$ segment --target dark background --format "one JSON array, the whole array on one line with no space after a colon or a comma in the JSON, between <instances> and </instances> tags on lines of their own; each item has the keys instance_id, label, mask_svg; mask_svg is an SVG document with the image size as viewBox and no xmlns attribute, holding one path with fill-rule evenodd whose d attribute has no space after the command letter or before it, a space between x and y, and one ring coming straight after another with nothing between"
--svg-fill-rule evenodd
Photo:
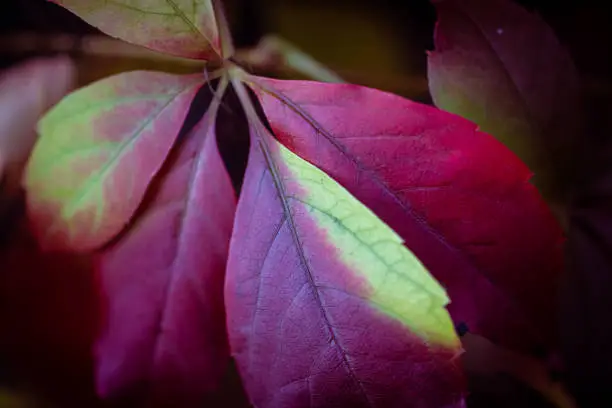
<instances>
[{"instance_id":1,"label":"dark background","mask_svg":"<svg viewBox=\"0 0 612 408\"><path fill-rule=\"evenodd\" d=\"M403 1L381 0L374 1L356 0L225 0L235 39L238 46L254 45L264 33L277 33L289 40L351 81L361 83L410 96L422 98L426 92L425 74L426 68L425 50L433 49L432 35L435 19L435 11L428 0L407 0ZM521 4L538 12L554 29L563 43L567 46L591 90L598 93L609 93L612 88L609 75L612 70L612 48L609 43L612 36L612 13L603 2L588 0L559 1L549 0L520 0ZM37 34L39 38L38 55L43 51L50 34L69 33L79 36L97 32L79 19L59 7L44 0L4 0L0 6L0 64L6 66L33 54L30 50L20 49L19 44L11 43L11 36L23 32ZM147 66L147 61L125 57L111 58L91 64L83 63L89 70L81 72L82 81L87 82L117 71Z\"/></svg>"}]
</instances>

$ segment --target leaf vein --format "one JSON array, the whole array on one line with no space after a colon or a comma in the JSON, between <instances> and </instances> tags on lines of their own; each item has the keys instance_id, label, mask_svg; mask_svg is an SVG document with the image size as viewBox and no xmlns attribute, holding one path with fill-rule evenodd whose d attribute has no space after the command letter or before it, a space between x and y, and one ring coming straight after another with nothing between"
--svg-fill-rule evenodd
<instances>
[{"instance_id":1,"label":"leaf vein","mask_svg":"<svg viewBox=\"0 0 612 408\"><path fill-rule=\"evenodd\" d=\"M183 204L180 210L180 220L176 228L176 233L177 239L175 254L169 267L169 281L166 287L160 311L159 323L152 359L152 367L154 371L162 343L161 338L165 324L168 319L168 309L167 305L171 294L179 278L176 270L178 261L183 258L183 253L185 246L185 230L188 216L194 205L192 201L194 196L194 185L198 177L201 166L204 159L203 148L209 135L210 130L214 127L216 114L219 104L216 99L209 108L204 117L199 120L203 121L206 120L205 127L197 130L202 134L196 157L192 161L187 188L187 193L183 200ZM221 99L226 88L226 82L222 81L215 92L219 93L219 100ZM199 217L203 220L209 220L209 217Z\"/></svg>"},{"instance_id":2,"label":"leaf vein","mask_svg":"<svg viewBox=\"0 0 612 408\"><path fill-rule=\"evenodd\" d=\"M104 0L105 4L110 4L122 8L130 10L141 13L147 15L155 15L173 17L177 15L174 13L158 12L147 10L134 6L123 3L116 0Z\"/></svg>"},{"instance_id":3,"label":"leaf vein","mask_svg":"<svg viewBox=\"0 0 612 408\"><path fill-rule=\"evenodd\" d=\"M251 335L254 334L260 308L261 300L261 292L263 284L263 279L260 274L259 278L256 295L256 301L254 309L253 318L250 329ZM269 255L274 244L287 220L286 218L286 214L283 213L283 217L281 221L276 228L268 246L265 254L262 260L260 269L263 270L265 264L268 259ZM252 348L250 348L248 358L249 366L251 366L252 358Z\"/></svg>"},{"instance_id":4,"label":"leaf vein","mask_svg":"<svg viewBox=\"0 0 612 408\"><path fill-rule=\"evenodd\" d=\"M295 200L330 218L334 222L342 227L346 231L352 235L361 245L369 249L372 254L380 261L387 266L388 272L393 274L405 281L413 284L419 287L423 292L427 293L432 297L436 298L439 296L429 290L419 282L412 279L394 270L390 264L374 250L370 249L373 246L386 241L393 242L389 240L379 241L369 244L368 244L361 239L355 232L345 226L342 220L306 201L294 196L288 196L287 198ZM365 228L360 231L366 231L374 228Z\"/></svg>"},{"instance_id":5,"label":"leaf vein","mask_svg":"<svg viewBox=\"0 0 612 408\"><path fill-rule=\"evenodd\" d=\"M145 121L128 137L122 142L119 145L115 152L104 166L84 183L85 187L79 190L81 190L72 202L65 210L67 214L72 214L81 202L87 195L91 191L92 185L94 182L104 178L111 167L128 146L132 145L137 140L137 136L159 116L164 110L168 108L177 97L186 90L183 90L175 94L157 110L153 114L149 115Z\"/></svg>"},{"instance_id":6,"label":"leaf vein","mask_svg":"<svg viewBox=\"0 0 612 408\"><path fill-rule=\"evenodd\" d=\"M256 129L259 139L259 146L265 159L268 169L271 175L284 211L286 215L294 244L295 244L299 259L320 311L326 326L328 328L332 341L340 355L348 375L359 388L364 400L371 406L375 406L370 400L362 382L357 377L346 353L344 349L338 340L338 336L332 324L322 299L316 288L313 274L302 245L288 200L287 194L279 172L264 139L264 135L260 134L260 129Z\"/></svg>"},{"instance_id":7,"label":"leaf vein","mask_svg":"<svg viewBox=\"0 0 612 408\"><path fill-rule=\"evenodd\" d=\"M188 26L191 31L203 37L207 43L210 43L212 47L212 42L208 36L203 32L197 28L193 21L190 20L187 16L176 3L174 0L165 0L173 9L178 17Z\"/></svg>"},{"instance_id":8,"label":"leaf vein","mask_svg":"<svg viewBox=\"0 0 612 408\"><path fill-rule=\"evenodd\" d=\"M361 177L361 173L367 173L376 185L380 186L383 191L389 196L420 225L429 233L435 237L440 243L452 253L463 259L488 282L491 286L495 287L495 283L491 276L484 271L476 264L473 259L447 240L441 233L431 226L425 218L413 210L409 202L399 197L399 196L375 171L364 164L349 152L345 146L337 142L333 136L317 121L298 105L285 95L266 86L255 80L251 79L248 83L257 87L278 100L299 116L318 134L324 138L345 157L355 165L357 171L358 177ZM516 303L515 299L511 298L512 302ZM475 128L473 132L478 132ZM517 306L521 310L523 309Z\"/></svg>"}]
</instances>

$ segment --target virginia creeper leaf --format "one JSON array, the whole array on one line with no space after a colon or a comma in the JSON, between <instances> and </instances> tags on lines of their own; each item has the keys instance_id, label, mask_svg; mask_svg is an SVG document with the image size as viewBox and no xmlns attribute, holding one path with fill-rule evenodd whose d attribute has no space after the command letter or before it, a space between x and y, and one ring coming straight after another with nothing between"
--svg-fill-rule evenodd
<instances>
[{"instance_id":1,"label":"virginia creeper leaf","mask_svg":"<svg viewBox=\"0 0 612 408\"><path fill-rule=\"evenodd\" d=\"M65 98L42 119L38 127L40 138L34 149L26 170L25 180L30 218L43 246L47 249L90 250L101 246L121 231L139 205L151 181L162 165L175 140L193 97L203 82L200 75L177 76L169 74L142 71L126 73L107 78L79 90Z\"/></svg>"},{"instance_id":2,"label":"virginia creeper leaf","mask_svg":"<svg viewBox=\"0 0 612 408\"><path fill-rule=\"evenodd\" d=\"M259 407L463 407L463 378L458 365L460 344L445 306L449 302L446 293L421 264L402 244L402 239L325 173L301 159L270 137L262 126L254 125L249 162L239 202L230 249L226 286L226 305L231 348L252 403Z\"/></svg>"},{"instance_id":3,"label":"virginia creeper leaf","mask_svg":"<svg viewBox=\"0 0 612 408\"><path fill-rule=\"evenodd\" d=\"M90 24L111 36L161 52L181 57L206 60L223 55L220 36L212 0L50 0L68 9Z\"/></svg>"},{"instance_id":4,"label":"virginia creeper leaf","mask_svg":"<svg viewBox=\"0 0 612 408\"><path fill-rule=\"evenodd\" d=\"M529 350L547 345L553 336L556 284L561 267L562 234L559 227L534 187L528 183L530 172L518 158L492 137L478 131L472 123L454 115L383 92L354 85L328 84L305 81L282 81L250 77L269 123L277 138L294 152L323 170L346 188L394 229L405 240L406 244L444 286L452 301L448 308L456 323L467 323L469 330L508 347Z\"/></svg>"},{"instance_id":5,"label":"virginia creeper leaf","mask_svg":"<svg viewBox=\"0 0 612 408\"><path fill-rule=\"evenodd\" d=\"M523 159L535 173L534 182L547 196L560 194L558 182L566 182L567 170L560 176L560 171L568 167L569 158L575 158L575 151L568 151L579 125L578 101L580 96L578 74L568 52L561 46L553 31L538 15L528 12L509 0L433 0L439 16L435 31L435 51L428 55L428 73L430 90L435 103L440 108L460 115L477 123L482 130L496 137Z\"/></svg>"},{"instance_id":6,"label":"virginia creeper leaf","mask_svg":"<svg viewBox=\"0 0 612 408\"><path fill-rule=\"evenodd\" d=\"M113 397L137 389L158 406L200 406L207 393L213 391L227 368L229 356L225 327L223 292L224 273L235 207L234 191L218 151L215 136L215 117L219 102L216 98L206 114L170 158L160 177L152 200L125 235L100 255L99 271L101 291L105 300L103 307L106 319L95 347L98 392L105 397Z\"/></svg>"}]
</instances>

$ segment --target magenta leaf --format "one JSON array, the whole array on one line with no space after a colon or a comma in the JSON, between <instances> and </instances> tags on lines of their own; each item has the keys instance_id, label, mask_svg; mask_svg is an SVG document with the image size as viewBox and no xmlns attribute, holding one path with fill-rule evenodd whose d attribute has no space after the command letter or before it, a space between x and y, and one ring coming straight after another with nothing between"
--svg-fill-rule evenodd
<instances>
[{"instance_id":1,"label":"magenta leaf","mask_svg":"<svg viewBox=\"0 0 612 408\"><path fill-rule=\"evenodd\" d=\"M173 406L197 406L218 385L220 378L226 371L229 358L225 329L224 306L222 297L225 265L235 207L235 198L232 186L217 149L215 134L215 118L219 103L216 97L206 114L169 159L149 203L125 235L100 255L99 278L107 317L95 348L97 363L97 389L102 396L111 397L132 391L136 388L157 404L169 403Z\"/></svg>"},{"instance_id":2,"label":"magenta leaf","mask_svg":"<svg viewBox=\"0 0 612 408\"><path fill-rule=\"evenodd\" d=\"M226 299L231 348L252 403L259 407L463 407L464 383L459 364L460 345L445 307L448 302L446 294L394 232L332 179L276 142L260 123L252 122L251 152L236 217L228 264Z\"/></svg>"},{"instance_id":3,"label":"magenta leaf","mask_svg":"<svg viewBox=\"0 0 612 408\"><path fill-rule=\"evenodd\" d=\"M27 165L24 183L27 195L29 219L42 246L47 250L88 251L100 248L123 230L140 204L151 182L157 174L176 140L181 124L186 116L193 98L204 82L202 75L175 75L157 72L133 71L106 78L76 91L65 98L42 118L38 126L39 137Z\"/></svg>"},{"instance_id":4,"label":"magenta leaf","mask_svg":"<svg viewBox=\"0 0 612 408\"><path fill-rule=\"evenodd\" d=\"M293 151L333 177L398 232L406 244L444 286L452 299L449 310L456 323L466 323L469 330L507 347L529 351L550 347L555 337L556 288L562 265L562 232L539 195L529 182L530 172L508 149L491 137L476 130L475 125L456 116L379 91L352 85L328 84L304 81L282 81L253 77L249 80L261 103L269 123L277 138Z\"/></svg>"}]
</instances>

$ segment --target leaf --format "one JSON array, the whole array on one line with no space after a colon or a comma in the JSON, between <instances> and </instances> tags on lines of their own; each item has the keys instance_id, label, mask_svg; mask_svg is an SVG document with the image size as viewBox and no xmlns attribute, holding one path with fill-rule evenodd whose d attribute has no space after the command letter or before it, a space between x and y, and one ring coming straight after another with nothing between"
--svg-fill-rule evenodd
<instances>
[{"instance_id":1,"label":"leaf","mask_svg":"<svg viewBox=\"0 0 612 408\"><path fill-rule=\"evenodd\" d=\"M241 65L250 67L257 72L275 72L281 74L297 74L302 77L327 82L341 83L345 82L342 78L293 44L281 37L274 35L265 35L259 42L256 47L241 51L236 57L241 63Z\"/></svg>"},{"instance_id":2,"label":"leaf","mask_svg":"<svg viewBox=\"0 0 612 408\"><path fill-rule=\"evenodd\" d=\"M157 406L200 406L206 395L217 387L228 366L229 354L226 335L223 296L224 273L235 207L235 194L217 148L215 133L215 118L219 102L214 100L209 110L171 158L152 194L151 201L126 234L108 249L100 254L99 272L101 292L105 300L104 309L106 319L96 343L97 379L98 392L104 397L112 397L137 390Z\"/></svg>"},{"instance_id":3,"label":"leaf","mask_svg":"<svg viewBox=\"0 0 612 408\"><path fill-rule=\"evenodd\" d=\"M459 366L460 344L445 306L449 301L447 295L395 233L332 179L273 140L261 125L254 123L252 128L251 151L237 212L230 249L226 286L226 305L231 348L252 403L259 407L463 407L463 378Z\"/></svg>"},{"instance_id":4,"label":"leaf","mask_svg":"<svg viewBox=\"0 0 612 408\"><path fill-rule=\"evenodd\" d=\"M435 51L429 54L428 63L429 84L434 103L440 108L460 115L477 123L484 132L490 133L516 153L535 173L534 183L549 199L557 199L575 172L570 164L576 160L575 140L579 132L579 78L570 56L557 39L552 29L537 15L528 12L509 0L433 0L439 16L435 32Z\"/></svg>"},{"instance_id":5,"label":"leaf","mask_svg":"<svg viewBox=\"0 0 612 408\"><path fill-rule=\"evenodd\" d=\"M4 177L5 168L12 164L25 162L35 140L36 136L32 125L51 107L55 104L68 92L73 88L76 71L74 65L65 57L50 59L39 59L28 61L2 73L0 85L0 126L3 130L0 140L0 178ZM19 98L14 97L19 94Z\"/></svg>"},{"instance_id":6,"label":"leaf","mask_svg":"<svg viewBox=\"0 0 612 408\"><path fill-rule=\"evenodd\" d=\"M223 54L221 40L212 0L51 0L74 13L90 24L111 36L164 53L187 58L207 60L220 58Z\"/></svg>"},{"instance_id":7,"label":"leaf","mask_svg":"<svg viewBox=\"0 0 612 408\"><path fill-rule=\"evenodd\" d=\"M16 219L13 215L16 200L21 194L21 182L23 170L36 139L36 132L33 125L46 111L60 100L72 88L76 73L73 64L64 57L51 59L34 59L5 70L0 76L0 127L2 131L0 138L0 248L9 239L10 229L6 227ZM19 94L19 98L14 97Z\"/></svg>"},{"instance_id":8,"label":"leaf","mask_svg":"<svg viewBox=\"0 0 612 408\"><path fill-rule=\"evenodd\" d=\"M476 130L475 125L457 116L383 92L354 85L321 83L304 81L281 81L249 76L271 128L277 138L291 150L327 173L373 211L405 240L407 246L447 290L452 301L448 308L456 324L466 323L470 331L508 347L531 351L536 348L549 346L555 332L554 317L556 286L562 265L562 235L559 227L534 187L528 183L530 172L511 152L493 138Z\"/></svg>"},{"instance_id":9,"label":"leaf","mask_svg":"<svg viewBox=\"0 0 612 408\"><path fill-rule=\"evenodd\" d=\"M95 249L106 243L122 230L139 205L151 181L161 167L173 144L195 94L203 81L200 75L177 76L168 74L142 71L122 74L107 78L77 91L60 102L39 123L40 138L35 147L26 169L25 186L27 192L29 216L44 249L83 251Z\"/></svg>"}]
</instances>

